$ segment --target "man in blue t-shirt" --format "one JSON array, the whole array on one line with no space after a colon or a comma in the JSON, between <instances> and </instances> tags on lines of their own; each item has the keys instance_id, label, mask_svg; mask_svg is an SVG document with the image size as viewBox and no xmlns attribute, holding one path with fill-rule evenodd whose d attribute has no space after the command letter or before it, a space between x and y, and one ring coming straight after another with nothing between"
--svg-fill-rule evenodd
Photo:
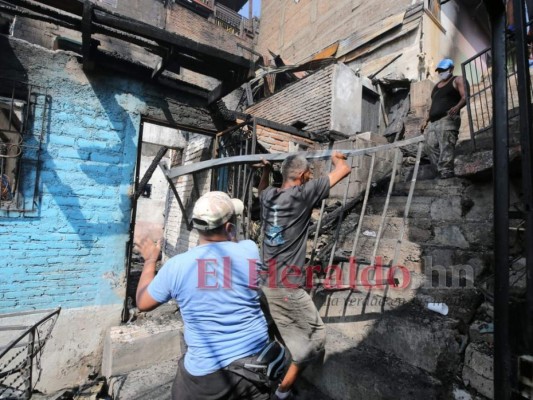
<instances>
[{"instance_id":1,"label":"man in blue t-shirt","mask_svg":"<svg viewBox=\"0 0 533 400\"><path fill-rule=\"evenodd\" d=\"M261 288L268 306L268 310L285 345L291 354L292 363L275 393L275 398L283 400L292 397L291 390L304 367L323 353L325 344L325 326L310 296L304 289L307 274L305 270L307 235L313 207L320 201L328 197L331 188L351 173L351 169L342 153L334 152L331 158L334 169L326 176L312 180L309 162L302 155L290 155L282 164L283 183L281 188L268 187L270 165L266 162L258 189L260 193L261 215L264 230L263 247L263 266Z\"/></svg>"},{"instance_id":2,"label":"man in blue t-shirt","mask_svg":"<svg viewBox=\"0 0 533 400\"><path fill-rule=\"evenodd\" d=\"M245 399L269 399L269 388L238 373L240 361L252 359L268 345L267 325L259 304L256 279L259 256L256 244L249 240L237 242L235 236L236 207L242 209L242 203L222 192L208 192L196 202L193 212L193 225L199 232L199 245L182 254L173 257L155 274L156 261L159 256L160 246L149 240L144 240L137 246L145 261L136 294L137 306L141 311L148 311L174 298L179 305L184 323L184 337L188 348L184 358L180 360L172 391L172 399L188 400Z\"/></svg>"}]
</instances>

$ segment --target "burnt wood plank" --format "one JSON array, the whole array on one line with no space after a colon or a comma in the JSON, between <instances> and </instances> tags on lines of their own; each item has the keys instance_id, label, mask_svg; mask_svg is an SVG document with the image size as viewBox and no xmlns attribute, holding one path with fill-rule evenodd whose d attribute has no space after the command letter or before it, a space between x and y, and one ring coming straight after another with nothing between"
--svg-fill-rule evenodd
<instances>
[{"instance_id":1,"label":"burnt wood plank","mask_svg":"<svg viewBox=\"0 0 533 400\"><path fill-rule=\"evenodd\" d=\"M94 9L94 21L101 24L118 29L140 36L157 41L163 44L167 44L175 46L180 50L207 60L215 61L230 67L245 69L250 69L250 60L232 54L208 45L202 44L181 36L133 19L118 15L105 11Z\"/></svg>"}]
</instances>

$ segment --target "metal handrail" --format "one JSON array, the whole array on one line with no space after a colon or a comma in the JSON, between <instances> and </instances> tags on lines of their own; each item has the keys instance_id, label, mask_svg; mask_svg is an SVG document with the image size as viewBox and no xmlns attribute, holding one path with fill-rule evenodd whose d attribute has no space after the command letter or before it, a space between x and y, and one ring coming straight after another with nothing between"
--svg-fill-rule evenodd
<instances>
[{"instance_id":1,"label":"metal handrail","mask_svg":"<svg viewBox=\"0 0 533 400\"><path fill-rule=\"evenodd\" d=\"M15 327L24 331L19 335L6 346L0 347L0 362L4 358L6 360L0 363L0 379L3 383L7 379L7 384L0 385L0 398L7 394L8 398L13 398L14 394L17 394L16 398L30 399L32 395L33 385L32 385L34 361L36 358L38 369L40 369L40 364L39 359L43 347L50 336L61 309L60 307L52 311L46 310L47 314L36 322L29 326L19 326ZM34 311L2 315L1 318L11 318L43 313L43 311ZM10 351L20 348L14 353ZM45 326L49 321L51 323ZM22 342L25 338L26 342Z\"/></svg>"}]
</instances>

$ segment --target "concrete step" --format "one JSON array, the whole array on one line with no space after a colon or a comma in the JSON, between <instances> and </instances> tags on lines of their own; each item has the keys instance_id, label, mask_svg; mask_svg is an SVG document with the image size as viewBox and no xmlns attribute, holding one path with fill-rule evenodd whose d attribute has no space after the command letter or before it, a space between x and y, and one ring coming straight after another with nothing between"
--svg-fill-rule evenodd
<instances>
[{"instance_id":1,"label":"concrete step","mask_svg":"<svg viewBox=\"0 0 533 400\"><path fill-rule=\"evenodd\" d=\"M414 193L409 213L409 218L428 218L438 221L451 221L492 222L493 218L492 189L488 183L465 186L462 190L450 188L449 192L445 191L439 194L437 190L432 190L427 182L438 182L436 181L425 181L421 191ZM400 188L391 195L387 215L398 217L403 217L407 198L407 193L401 183L397 183ZM375 194L369 198L368 209L366 214L381 215L386 199L386 190Z\"/></svg>"},{"instance_id":2,"label":"concrete step","mask_svg":"<svg viewBox=\"0 0 533 400\"><path fill-rule=\"evenodd\" d=\"M411 272L422 273L422 247L416 243L405 240L401 243L398 259L396 264L405 267ZM357 260L361 260L361 262L369 262L373 253L376 241L376 237L361 236L358 241L355 254ZM393 259L397 243L397 239L382 238L379 242L376 257L380 257L382 265L388 265ZM337 247L339 250L343 250L350 255L354 242L354 235L344 235L341 231Z\"/></svg>"},{"instance_id":3,"label":"concrete step","mask_svg":"<svg viewBox=\"0 0 533 400\"><path fill-rule=\"evenodd\" d=\"M175 358L143 369L136 370L120 376L112 377L109 381L109 393L114 400L170 400L172 384L176 374L179 358ZM323 393L313 384L305 380L300 380L296 383L295 390L298 400L335 400Z\"/></svg>"},{"instance_id":4,"label":"concrete step","mask_svg":"<svg viewBox=\"0 0 533 400\"><path fill-rule=\"evenodd\" d=\"M184 349L183 334L183 324L175 315L176 303L169 302L150 314L150 318L145 319L141 318L137 319L135 323L112 327L108 331L105 336L102 360L102 375L108 378L114 376L122 375L137 370L150 367L173 359L183 353Z\"/></svg>"},{"instance_id":5,"label":"concrete step","mask_svg":"<svg viewBox=\"0 0 533 400\"><path fill-rule=\"evenodd\" d=\"M364 341L367 344L394 355L405 362L437 376L459 373L457 369L461 359L461 354L467 342L467 336L460 334L458 321L448 316L444 316L428 309L417 300L404 306L395 309L381 316L374 324Z\"/></svg>"},{"instance_id":6,"label":"concrete step","mask_svg":"<svg viewBox=\"0 0 533 400\"><path fill-rule=\"evenodd\" d=\"M155 400L170 400L172 383L176 374L179 357L157 363L141 369L131 371L125 374L114 376L109 379L109 393L114 400L142 400L146 399Z\"/></svg>"},{"instance_id":7,"label":"concrete step","mask_svg":"<svg viewBox=\"0 0 533 400\"><path fill-rule=\"evenodd\" d=\"M414 196L427 196L438 197L454 195L462 195L466 188L472 184L469 180L458 178L451 178L449 179L438 179L417 181L415 184ZM406 182L399 182L395 183L393 191L394 195L403 195L407 196L409 192L411 184L411 180Z\"/></svg>"},{"instance_id":8,"label":"concrete step","mask_svg":"<svg viewBox=\"0 0 533 400\"><path fill-rule=\"evenodd\" d=\"M473 288L440 289L422 288L418 290L407 290L398 292L388 291L386 297L377 291L370 292L369 296L363 293L351 293L347 291L330 293L319 293L314 296L315 303L324 321L330 328L348 338L354 345L367 344L393 355L414 366L432 373L453 371L466 344L467 337L459 332L458 326L469 323L482 300L481 294ZM443 316L428 309L428 303L445 303L449 314ZM367 300L366 309L364 305L365 298Z\"/></svg>"},{"instance_id":9,"label":"concrete step","mask_svg":"<svg viewBox=\"0 0 533 400\"><path fill-rule=\"evenodd\" d=\"M424 218L442 221L455 221L462 220L461 196L449 196L445 198L432 196L413 196L409 211L409 218ZM389 203L386 215L394 217L403 217L407 201L407 196L390 196ZM369 199L366 215L382 215L384 207L386 201L386 197L376 197Z\"/></svg>"},{"instance_id":10,"label":"concrete step","mask_svg":"<svg viewBox=\"0 0 533 400\"><path fill-rule=\"evenodd\" d=\"M304 378L311 382L324 393L337 400L386 400L398 399L423 400L440 398L440 394L443 390L441 382L425 372L404 362L398 358L367 345L355 343L349 338L327 325L327 334L326 352L324 364L310 366L304 373Z\"/></svg>"},{"instance_id":11,"label":"concrete step","mask_svg":"<svg viewBox=\"0 0 533 400\"><path fill-rule=\"evenodd\" d=\"M405 223L403 239L422 245L446 246L462 248L466 248L474 246L488 246L487 237L491 236L493 228L493 222L443 221L436 222L432 219L426 218L408 218ZM383 227L382 238L393 239L397 239L404 224L404 219L400 217L394 217L390 216L385 218ZM381 215L367 215L363 220L361 231L362 233L377 234L382 220ZM352 232L346 232L347 235Z\"/></svg>"}]
</instances>

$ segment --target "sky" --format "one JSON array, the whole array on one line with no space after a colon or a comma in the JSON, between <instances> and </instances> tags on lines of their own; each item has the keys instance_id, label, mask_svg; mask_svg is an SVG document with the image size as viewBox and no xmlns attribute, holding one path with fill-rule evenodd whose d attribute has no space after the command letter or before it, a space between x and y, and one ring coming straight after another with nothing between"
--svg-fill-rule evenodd
<instances>
[{"instance_id":1,"label":"sky","mask_svg":"<svg viewBox=\"0 0 533 400\"><path fill-rule=\"evenodd\" d=\"M253 12L255 17L256 16L259 17L260 15L261 4L261 0L253 0L253 4L254 8ZM249 11L248 6L249 8L248 2L247 2L240 11L239 13L243 16L247 18L248 16Z\"/></svg>"}]
</instances>

